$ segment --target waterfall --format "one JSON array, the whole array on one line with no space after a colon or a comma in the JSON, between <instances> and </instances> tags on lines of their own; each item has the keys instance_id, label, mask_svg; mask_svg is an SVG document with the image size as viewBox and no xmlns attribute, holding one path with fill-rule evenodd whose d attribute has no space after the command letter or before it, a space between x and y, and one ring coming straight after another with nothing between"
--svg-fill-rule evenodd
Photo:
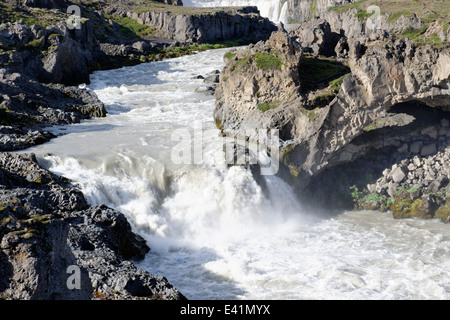
<instances>
[{"instance_id":1,"label":"waterfall","mask_svg":"<svg viewBox=\"0 0 450 320\"><path fill-rule=\"evenodd\" d=\"M257 6L260 12L261 16L266 17L276 24L280 22L287 24L287 1L281 7L281 0L184 0L183 2L184 6L189 7L217 7L240 6Z\"/></svg>"},{"instance_id":2,"label":"waterfall","mask_svg":"<svg viewBox=\"0 0 450 320\"><path fill-rule=\"evenodd\" d=\"M108 110L107 117L90 119L71 126L52 127L51 131L60 137L25 151L35 154L42 164L56 174L65 176L82 192L91 205L105 204L124 213L135 231L146 239L152 251L136 267L164 276L189 299L250 299L255 300L354 299L450 299L450 227L436 220L393 219L392 214L373 211L353 211L330 217L303 208L296 198L294 190L277 176L264 176L267 194L243 166L226 166L222 138L212 118L216 98L194 91L205 82L197 77L223 67L226 49L218 49L172 59L93 73L88 88L95 92ZM201 160L195 163L180 163L173 161L172 152L180 142L173 133L180 130L201 143ZM199 129L191 126L197 121L203 122Z\"/></svg>"}]
</instances>

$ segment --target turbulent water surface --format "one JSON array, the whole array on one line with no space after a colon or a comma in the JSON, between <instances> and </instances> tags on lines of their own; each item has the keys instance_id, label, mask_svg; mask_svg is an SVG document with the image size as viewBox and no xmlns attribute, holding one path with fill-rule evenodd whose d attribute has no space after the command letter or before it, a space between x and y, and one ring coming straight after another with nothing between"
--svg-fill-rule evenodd
<instances>
[{"instance_id":1,"label":"turbulent water surface","mask_svg":"<svg viewBox=\"0 0 450 320\"><path fill-rule=\"evenodd\" d=\"M227 167L224 162L223 141L213 123L214 97L193 92L204 83L193 77L222 68L224 50L220 49L164 61L93 73L91 88L106 105L109 115L105 118L89 120L77 125L52 128L55 133L64 134L48 143L28 150L36 153L41 162L54 172L70 178L83 191L90 204L104 203L125 213L136 231L146 238L152 250L138 266L156 274L161 274L190 299L450 299L450 227L438 221L394 220L390 214L377 212L349 212L327 217L320 217L311 212L305 212L296 200L289 187L276 177L265 176L270 195L266 196L247 170L238 166ZM192 152L192 163L179 163L176 157L183 132L185 138L192 138L192 150L200 148L200 154Z\"/></svg>"}]
</instances>

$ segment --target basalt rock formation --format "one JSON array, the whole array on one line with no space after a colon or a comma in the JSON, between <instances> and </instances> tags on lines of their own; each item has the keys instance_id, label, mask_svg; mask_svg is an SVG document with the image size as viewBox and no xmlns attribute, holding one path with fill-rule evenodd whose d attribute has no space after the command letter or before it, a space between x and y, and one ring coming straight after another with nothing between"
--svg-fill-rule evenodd
<instances>
[{"instance_id":1,"label":"basalt rock formation","mask_svg":"<svg viewBox=\"0 0 450 320\"><path fill-rule=\"evenodd\" d=\"M130 260L141 260L149 250L144 240L132 232L131 227L124 215L105 206L89 207L81 192L72 188L67 180L56 176L41 167L33 155L16 155L0 152L0 271L2 275L0 282L0 296L4 299L78 299L184 299L181 293L170 285L164 277L152 275L136 268Z\"/></svg>"},{"instance_id":2,"label":"basalt rock formation","mask_svg":"<svg viewBox=\"0 0 450 320\"><path fill-rule=\"evenodd\" d=\"M227 55L227 64L221 74L220 85L216 92L217 102L215 113L216 124L227 135L244 135L254 129L278 129L281 142L280 154L282 166L279 175L294 185L300 197L316 206L323 204L336 208L350 208L356 200L377 198L375 208L379 208L381 203L392 205L401 190L420 189L423 195L433 194L435 206L428 206L428 216L433 217L439 207L444 207L449 194L448 185L449 176L447 159L450 140L450 48L437 49L430 45L420 45L408 39L391 36L390 30L377 30L364 37L353 36L347 37L342 33L333 33L324 20L317 20L317 28L310 28L311 32L321 31L321 37L312 37L308 45L325 43L331 39L342 54L345 48L348 59L326 58L318 56L297 42L298 29L290 33L280 30L267 41ZM429 156L442 164L432 170L434 174L425 178L425 172L418 173L414 169L430 163ZM271 55L272 64L258 64L258 57ZM409 165L414 157L420 157L420 163L414 168ZM388 175L400 166L403 174ZM403 210L411 212L412 205Z\"/></svg>"},{"instance_id":3,"label":"basalt rock formation","mask_svg":"<svg viewBox=\"0 0 450 320\"><path fill-rule=\"evenodd\" d=\"M230 8L198 9L195 11L189 11L181 13L157 10L142 13L132 12L126 12L127 16L141 23L158 30L158 36L175 40L181 43L209 43L220 41L239 39L243 39L247 42L256 42L260 40L267 39L270 34L278 28L269 20L260 16L257 7L244 7Z\"/></svg>"}]
</instances>

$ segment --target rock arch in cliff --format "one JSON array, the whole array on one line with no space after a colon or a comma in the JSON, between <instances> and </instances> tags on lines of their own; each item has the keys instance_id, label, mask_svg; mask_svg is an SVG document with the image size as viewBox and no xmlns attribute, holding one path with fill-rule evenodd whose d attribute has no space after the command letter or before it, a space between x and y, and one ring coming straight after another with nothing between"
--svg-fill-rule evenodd
<instances>
[{"instance_id":1,"label":"rock arch in cliff","mask_svg":"<svg viewBox=\"0 0 450 320\"><path fill-rule=\"evenodd\" d=\"M316 206L326 199L322 204L330 203L339 208L352 208L354 201L351 196L351 189L367 193L379 194L381 196L392 197L399 188L411 190L417 187L425 188L433 184L437 180L442 181L442 185L450 179L450 168L448 160L450 153L450 113L445 108L431 107L417 99L392 105L384 117L377 119L363 129L363 133L358 136L345 146L337 157L344 159L343 155L351 152L352 158L346 160L315 175L308 185L302 188L301 197L305 199L311 199Z\"/></svg>"}]
</instances>

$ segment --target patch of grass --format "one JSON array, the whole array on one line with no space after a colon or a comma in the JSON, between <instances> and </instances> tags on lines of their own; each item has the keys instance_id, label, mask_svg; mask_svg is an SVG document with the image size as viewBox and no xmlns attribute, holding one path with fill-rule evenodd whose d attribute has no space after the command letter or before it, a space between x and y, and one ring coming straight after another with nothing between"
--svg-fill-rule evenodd
<instances>
[{"instance_id":1,"label":"patch of grass","mask_svg":"<svg viewBox=\"0 0 450 320\"><path fill-rule=\"evenodd\" d=\"M37 49L41 47L42 47L44 40L43 36L42 38L36 39L35 39L31 41L26 44L25 43L25 48L30 49Z\"/></svg>"},{"instance_id":2,"label":"patch of grass","mask_svg":"<svg viewBox=\"0 0 450 320\"><path fill-rule=\"evenodd\" d=\"M279 57L277 52L273 53L273 54L261 52L257 52L257 53L247 56L233 63L233 68L234 68L233 72L237 72L241 68L245 66L250 66L255 62L257 68L261 70L276 70L281 68L283 61L282 57Z\"/></svg>"},{"instance_id":3,"label":"patch of grass","mask_svg":"<svg viewBox=\"0 0 450 320\"><path fill-rule=\"evenodd\" d=\"M156 30L149 27L141 24L134 20L130 18L126 17L113 16L113 20L119 25L119 32L122 37L129 38L137 38L135 37L143 38L151 36L156 33Z\"/></svg>"},{"instance_id":4,"label":"patch of grass","mask_svg":"<svg viewBox=\"0 0 450 320\"><path fill-rule=\"evenodd\" d=\"M236 55L236 53L232 52L228 52L224 54L224 58L228 60L229 60L233 59Z\"/></svg>"},{"instance_id":5,"label":"patch of grass","mask_svg":"<svg viewBox=\"0 0 450 320\"><path fill-rule=\"evenodd\" d=\"M351 75L351 73L348 73L334 80L330 81L329 86L330 84L331 89L336 93L338 93L344 80L347 76Z\"/></svg>"},{"instance_id":6,"label":"patch of grass","mask_svg":"<svg viewBox=\"0 0 450 320\"><path fill-rule=\"evenodd\" d=\"M431 12L421 18L423 22L427 24L436 21L439 17L439 15L437 13L433 12Z\"/></svg>"},{"instance_id":7,"label":"patch of grass","mask_svg":"<svg viewBox=\"0 0 450 320\"><path fill-rule=\"evenodd\" d=\"M269 110L277 108L281 103L281 101L275 100L273 101L265 102L258 104L258 109L262 111L263 112L265 112Z\"/></svg>"},{"instance_id":8,"label":"patch of grass","mask_svg":"<svg viewBox=\"0 0 450 320\"><path fill-rule=\"evenodd\" d=\"M443 28L443 32L444 30L445 34L450 27L450 21L448 21L444 23Z\"/></svg>"},{"instance_id":9,"label":"patch of grass","mask_svg":"<svg viewBox=\"0 0 450 320\"><path fill-rule=\"evenodd\" d=\"M412 27L408 27L401 35L404 37L409 38L413 40L415 39L426 32L428 28L429 27L425 25L420 29L416 29Z\"/></svg>"},{"instance_id":10,"label":"patch of grass","mask_svg":"<svg viewBox=\"0 0 450 320\"><path fill-rule=\"evenodd\" d=\"M405 18L412 17L413 15L413 13L409 11L408 11L400 10L402 11L397 11L390 14L388 20L387 18L387 22L393 22L397 21L401 16L407 17Z\"/></svg>"},{"instance_id":11,"label":"patch of grass","mask_svg":"<svg viewBox=\"0 0 450 320\"><path fill-rule=\"evenodd\" d=\"M233 64L233 69L234 67L233 73L237 72L238 70L244 66L252 64L251 63L252 56L250 55L251 56L247 56L237 61Z\"/></svg>"},{"instance_id":12,"label":"patch of grass","mask_svg":"<svg viewBox=\"0 0 450 320\"><path fill-rule=\"evenodd\" d=\"M363 197L362 197L361 201L366 202L374 201L376 202L380 202L384 200L384 196L383 196L376 192L374 192L369 194L368 194Z\"/></svg>"},{"instance_id":13,"label":"patch of grass","mask_svg":"<svg viewBox=\"0 0 450 320\"><path fill-rule=\"evenodd\" d=\"M338 13L343 13L354 8L357 8L366 2L368 1L366 0L357 0L355 2L343 5L337 5L329 8L328 10L330 11L334 11Z\"/></svg>"},{"instance_id":14,"label":"patch of grass","mask_svg":"<svg viewBox=\"0 0 450 320\"><path fill-rule=\"evenodd\" d=\"M0 23L4 23L8 22L13 23L20 20L29 25L40 25L46 27L61 21L65 21L69 15L65 13L55 9L50 10L46 9L36 8L31 8L19 6L14 4L2 1L0 3Z\"/></svg>"},{"instance_id":15,"label":"patch of grass","mask_svg":"<svg viewBox=\"0 0 450 320\"><path fill-rule=\"evenodd\" d=\"M284 60L280 57L279 57L277 52L273 53L275 54L262 53L259 52L254 54L255 58L256 65L258 69L267 70L269 70L280 69Z\"/></svg>"},{"instance_id":16,"label":"patch of grass","mask_svg":"<svg viewBox=\"0 0 450 320\"><path fill-rule=\"evenodd\" d=\"M364 10L358 10L358 11L355 16L357 17L359 21L363 21L373 15L373 13L372 12L368 12Z\"/></svg>"}]
</instances>

